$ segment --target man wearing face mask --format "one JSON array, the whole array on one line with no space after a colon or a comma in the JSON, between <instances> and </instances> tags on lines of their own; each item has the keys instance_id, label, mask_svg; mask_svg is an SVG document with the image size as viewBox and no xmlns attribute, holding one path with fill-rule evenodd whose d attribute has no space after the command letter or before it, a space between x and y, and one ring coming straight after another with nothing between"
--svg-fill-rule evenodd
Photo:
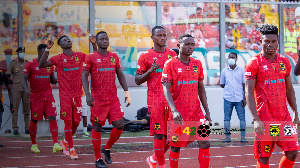
<instances>
[{"instance_id":1,"label":"man wearing face mask","mask_svg":"<svg viewBox=\"0 0 300 168\"><path fill-rule=\"evenodd\" d=\"M22 85L22 72L28 60L24 60L25 54L25 47L19 47L16 51L18 55L18 58L10 63L7 72L8 79L12 74L13 78L13 106L15 107L15 111L12 116L12 126L14 131L14 135L19 135L19 131L18 130L19 128L17 123L18 119L18 111L21 99L22 99L23 110L25 127L25 134L29 134L30 114L30 100L26 95Z\"/></svg>"},{"instance_id":2,"label":"man wearing face mask","mask_svg":"<svg viewBox=\"0 0 300 168\"><path fill-rule=\"evenodd\" d=\"M232 114L233 106L236 109L238 117L240 121L241 138L240 142L245 143L249 142L245 139L246 130L245 111L246 102L245 95L245 81L244 77L245 77L244 69L236 65L237 58L237 54L233 52L228 55L228 67L222 70L220 81L220 86L225 89L224 90L223 94L224 102L224 124L225 134L226 138L222 141L223 143L230 142L231 142L230 134L230 122Z\"/></svg>"}]
</instances>

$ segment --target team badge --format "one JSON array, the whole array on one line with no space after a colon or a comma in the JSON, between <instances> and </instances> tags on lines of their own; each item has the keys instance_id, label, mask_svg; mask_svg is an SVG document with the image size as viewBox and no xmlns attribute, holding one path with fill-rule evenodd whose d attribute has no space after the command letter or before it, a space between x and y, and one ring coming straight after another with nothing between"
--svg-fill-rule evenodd
<instances>
[{"instance_id":1,"label":"team badge","mask_svg":"<svg viewBox=\"0 0 300 168\"><path fill-rule=\"evenodd\" d=\"M178 142L178 136L172 136L172 142Z\"/></svg>"},{"instance_id":2,"label":"team badge","mask_svg":"<svg viewBox=\"0 0 300 168\"><path fill-rule=\"evenodd\" d=\"M79 59L76 55L75 60L76 62L80 60Z\"/></svg>"},{"instance_id":3,"label":"team badge","mask_svg":"<svg viewBox=\"0 0 300 168\"><path fill-rule=\"evenodd\" d=\"M172 59L172 56L170 55L168 55L168 59Z\"/></svg>"},{"instance_id":4,"label":"team badge","mask_svg":"<svg viewBox=\"0 0 300 168\"><path fill-rule=\"evenodd\" d=\"M155 130L159 130L160 128L160 124L159 123L155 123Z\"/></svg>"},{"instance_id":5,"label":"team badge","mask_svg":"<svg viewBox=\"0 0 300 168\"><path fill-rule=\"evenodd\" d=\"M285 125L284 128L284 132L285 136L291 136L292 134L292 126L290 125Z\"/></svg>"},{"instance_id":6,"label":"team badge","mask_svg":"<svg viewBox=\"0 0 300 168\"><path fill-rule=\"evenodd\" d=\"M286 70L285 65L284 63L279 63L280 67L281 72L282 71L285 71Z\"/></svg>"},{"instance_id":7,"label":"team badge","mask_svg":"<svg viewBox=\"0 0 300 168\"><path fill-rule=\"evenodd\" d=\"M94 121L96 122L100 122L99 121L97 117L94 117Z\"/></svg>"},{"instance_id":8,"label":"team badge","mask_svg":"<svg viewBox=\"0 0 300 168\"><path fill-rule=\"evenodd\" d=\"M62 112L62 116L65 117L66 117L66 112Z\"/></svg>"},{"instance_id":9,"label":"team badge","mask_svg":"<svg viewBox=\"0 0 300 168\"><path fill-rule=\"evenodd\" d=\"M34 117L37 117L37 113L35 112L33 113Z\"/></svg>"},{"instance_id":10,"label":"team badge","mask_svg":"<svg viewBox=\"0 0 300 168\"><path fill-rule=\"evenodd\" d=\"M271 151L270 145L265 145L264 148L265 152L268 153Z\"/></svg>"},{"instance_id":11,"label":"team badge","mask_svg":"<svg viewBox=\"0 0 300 168\"><path fill-rule=\"evenodd\" d=\"M115 64L115 58L113 57L109 58L111 59L111 63L114 64Z\"/></svg>"},{"instance_id":12,"label":"team badge","mask_svg":"<svg viewBox=\"0 0 300 168\"><path fill-rule=\"evenodd\" d=\"M274 137L279 136L280 128L280 126L278 125L270 125L270 135Z\"/></svg>"},{"instance_id":13,"label":"team badge","mask_svg":"<svg viewBox=\"0 0 300 168\"><path fill-rule=\"evenodd\" d=\"M50 67L47 67L47 71L50 71Z\"/></svg>"},{"instance_id":14,"label":"team badge","mask_svg":"<svg viewBox=\"0 0 300 168\"><path fill-rule=\"evenodd\" d=\"M197 66L193 66L193 69L195 73L198 73L198 67Z\"/></svg>"}]
</instances>

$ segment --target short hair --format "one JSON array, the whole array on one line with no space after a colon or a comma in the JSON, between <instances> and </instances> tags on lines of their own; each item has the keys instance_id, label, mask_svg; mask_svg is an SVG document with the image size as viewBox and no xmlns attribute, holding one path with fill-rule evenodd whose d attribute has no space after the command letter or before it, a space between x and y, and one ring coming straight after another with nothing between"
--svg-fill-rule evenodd
<instances>
[{"instance_id":1,"label":"short hair","mask_svg":"<svg viewBox=\"0 0 300 168\"><path fill-rule=\"evenodd\" d=\"M278 27L274 25L270 24L264 24L260 29L261 34L263 35L272 34L276 34L278 37Z\"/></svg>"},{"instance_id":2,"label":"short hair","mask_svg":"<svg viewBox=\"0 0 300 168\"><path fill-rule=\"evenodd\" d=\"M58 46L62 38L66 37L69 38L68 36L64 35L63 35L59 37L57 42Z\"/></svg>"},{"instance_id":3,"label":"short hair","mask_svg":"<svg viewBox=\"0 0 300 168\"><path fill-rule=\"evenodd\" d=\"M153 34L154 36L155 30L160 29L165 30L165 28L161 26L156 26L152 28L152 36Z\"/></svg>"},{"instance_id":4,"label":"short hair","mask_svg":"<svg viewBox=\"0 0 300 168\"><path fill-rule=\"evenodd\" d=\"M227 56L231 55L231 54L236 56L236 59L238 57L237 53L233 52L232 52Z\"/></svg>"},{"instance_id":5,"label":"short hair","mask_svg":"<svg viewBox=\"0 0 300 168\"><path fill-rule=\"evenodd\" d=\"M103 31L98 32L96 35L96 39L98 35L103 34L107 34L107 32Z\"/></svg>"},{"instance_id":6,"label":"short hair","mask_svg":"<svg viewBox=\"0 0 300 168\"><path fill-rule=\"evenodd\" d=\"M37 48L37 50L38 52L47 47L47 45L45 44L39 44Z\"/></svg>"},{"instance_id":7,"label":"short hair","mask_svg":"<svg viewBox=\"0 0 300 168\"><path fill-rule=\"evenodd\" d=\"M193 36L189 34L185 33L181 35L180 35L178 39L178 43L182 43L183 41L184 36L185 37L189 37L193 38Z\"/></svg>"},{"instance_id":8,"label":"short hair","mask_svg":"<svg viewBox=\"0 0 300 168\"><path fill-rule=\"evenodd\" d=\"M197 7L196 10L202 10L202 8L201 7Z\"/></svg>"}]
</instances>

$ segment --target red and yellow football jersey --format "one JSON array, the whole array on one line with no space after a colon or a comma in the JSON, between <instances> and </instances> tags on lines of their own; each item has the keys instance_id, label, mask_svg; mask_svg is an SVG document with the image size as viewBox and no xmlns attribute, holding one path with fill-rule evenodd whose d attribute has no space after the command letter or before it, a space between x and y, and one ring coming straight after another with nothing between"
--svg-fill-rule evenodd
<instances>
[{"instance_id":1,"label":"red and yellow football jersey","mask_svg":"<svg viewBox=\"0 0 300 168\"><path fill-rule=\"evenodd\" d=\"M34 59L31 61L26 63L25 67L23 70L23 74L27 74L29 75L30 91L31 92L30 99L32 101L43 100L47 98L51 95L52 95L52 89L50 83L50 75L54 75L54 70L53 66L45 68L39 68L39 62L35 59Z\"/></svg>"},{"instance_id":2,"label":"red and yellow football jersey","mask_svg":"<svg viewBox=\"0 0 300 168\"><path fill-rule=\"evenodd\" d=\"M171 59L177 55L173 50L166 48L165 47L165 51L161 53L159 52L154 51L153 47L142 54L141 55L138 61L137 74L143 74L147 72L151 67L154 60L155 59L156 59L156 63L160 65L160 68L155 70L150 76L147 81L148 90L147 91L147 102L148 106L155 106L162 105L166 106L168 105L165 99L161 82L161 79L164 65L167 60Z\"/></svg>"},{"instance_id":3,"label":"red and yellow football jersey","mask_svg":"<svg viewBox=\"0 0 300 168\"><path fill-rule=\"evenodd\" d=\"M291 67L289 60L285 57L277 53L274 60L269 60L268 58L264 57L262 53L259 53L252 58L247 64L245 68L245 78L248 80L256 80L255 92L254 94L256 103L256 107L258 115L262 121L288 121L292 119L288 111L286 103L287 99L286 92L286 87L285 78L290 75Z\"/></svg>"},{"instance_id":4,"label":"red and yellow football jersey","mask_svg":"<svg viewBox=\"0 0 300 168\"><path fill-rule=\"evenodd\" d=\"M200 61L195 59L191 57L188 65L180 61L178 57L176 57L171 60L167 61L165 64L162 76L162 82L171 83L171 89L170 89L172 96L176 109L180 112L182 116L185 121L199 121L199 119L204 117L203 113L200 106L200 102L198 96L198 83L204 79L202 64ZM171 116L170 119L174 119Z\"/></svg>"},{"instance_id":5,"label":"red and yellow football jersey","mask_svg":"<svg viewBox=\"0 0 300 168\"><path fill-rule=\"evenodd\" d=\"M85 60L86 54L79 52L73 52L73 56L68 56L63 53L60 54L52 57L53 58L50 58L51 63L57 67L57 75L59 87L59 93L60 97L70 98L81 97L82 93L82 81L83 63Z\"/></svg>"},{"instance_id":6,"label":"red and yellow football jersey","mask_svg":"<svg viewBox=\"0 0 300 168\"><path fill-rule=\"evenodd\" d=\"M84 70L89 71L91 75L91 95L95 98L99 99L104 103L110 103L110 102L118 100L117 93L117 89L115 81L116 81L116 72L120 67L120 61L118 55L114 53L108 51L108 54L104 56L98 53L98 51L95 51L87 56L85 62Z\"/></svg>"}]
</instances>

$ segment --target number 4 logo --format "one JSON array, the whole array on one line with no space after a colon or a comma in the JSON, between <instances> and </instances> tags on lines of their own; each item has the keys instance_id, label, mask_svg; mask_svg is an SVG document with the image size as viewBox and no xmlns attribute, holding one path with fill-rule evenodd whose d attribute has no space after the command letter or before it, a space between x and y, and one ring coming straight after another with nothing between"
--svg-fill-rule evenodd
<instances>
[{"instance_id":1,"label":"number 4 logo","mask_svg":"<svg viewBox=\"0 0 300 168\"><path fill-rule=\"evenodd\" d=\"M82 111L82 107L77 107L77 113L81 113Z\"/></svg>"}]
</instances>

